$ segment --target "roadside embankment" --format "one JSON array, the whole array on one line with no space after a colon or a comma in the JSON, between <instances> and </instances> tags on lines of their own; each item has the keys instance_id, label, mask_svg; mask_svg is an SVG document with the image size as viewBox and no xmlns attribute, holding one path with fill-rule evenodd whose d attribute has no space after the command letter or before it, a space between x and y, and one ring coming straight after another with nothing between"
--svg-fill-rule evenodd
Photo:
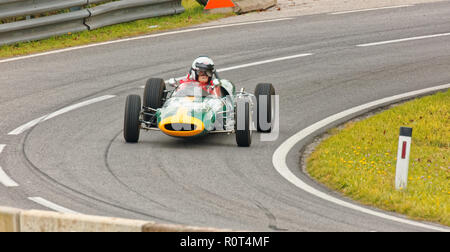
<instances>
[{"instance_id":1,"label":"roadside embankment","mask_svg":"<svg viewBox=\"0 0 450 252\"><path fill-rule=\"evenodd\" d=\"M354 120L338 128L330 130L327 136L323 137L306 161L307 171L311 176L328 187L365 204L406 215L416 219L436 222L450 226L450 141L450 90L432 95L420 98L400 104L366 119ZM395 172L399 129L401 126L412 127L413 132L407 189L395 190Z\"/></svg>"}]
</instances>

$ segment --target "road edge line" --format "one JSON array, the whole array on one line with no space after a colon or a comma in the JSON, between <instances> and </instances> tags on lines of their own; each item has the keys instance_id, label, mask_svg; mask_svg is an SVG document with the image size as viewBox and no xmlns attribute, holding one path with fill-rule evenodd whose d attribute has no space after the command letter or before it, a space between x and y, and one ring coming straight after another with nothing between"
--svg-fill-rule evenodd
<instances>
[{"instance_id":1,"label":"road edge line","mask_svg":"<svg viewBox=\"0 0 450 252\"><path fill-rule=\"evenodd\" d=\"M450 88L450 83L448 84L422 89L388 97L354 107L328 117L305 128L283 142L275 151L272 158L272 162L275 169L282 177L297 187L317 197L335 204L364 213L392 221L432 230L444 232L450 232L450 229L441 228L402 218L393 216L356 205L334 197L318 190L309 185L293 174L287 165L286 161L288 153L292 150L295 145L309 136L321 129L331 124L336 121L366 110L370 110L406 99Z\"/></svg>"}]
</instances>

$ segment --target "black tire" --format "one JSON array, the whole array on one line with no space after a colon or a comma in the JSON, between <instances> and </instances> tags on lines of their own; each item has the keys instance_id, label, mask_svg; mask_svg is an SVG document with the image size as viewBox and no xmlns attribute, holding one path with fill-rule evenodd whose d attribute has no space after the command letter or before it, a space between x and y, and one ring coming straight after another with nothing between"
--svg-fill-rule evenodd
<instances>
[{"instance_id":1,"label":"black tire","mask_svg":"<svg viewBox=\"0 0 450 252\"><path fill-rule=\"evenodd\" d=\"M139 139L140 133L140 123L141 101L141 97L138 95L129 95L126 100L125 112L124 121L124 137L126 142L131 143L137 143Z\"/></svg>"},{"instance_id":2,"label":"black tire","mask_svg":"<svg viewBox=\"0 0 450 252\"><path fill-rule=\"evenodd\" d=\"M236 124L235 123L236 139L237 145L240 147L248 147L250 146L252 141L252 137L250 111L250 106L249 102L243 101L238 101L237 103L235 116L235 120Z\"/></svg>"},{"instance_id":3,"label":"black tire","mask_svg":"<svg viewBox=\"0 0 450 252\"><path fill-rule=\"evenodd\" d=\"M272 131L273 123L275 116L275 104L273 104L273 99L275 95L275 90L272 84L268 83L259 83L255 89L255 95L257 102L257 108L255 117L256 127L258 132L269 133ZM265 109L261 113L267 113L265 118L259 118L260 112L261 109Z\"/></svg>"},{"instance_id":4,"label":"black tire","mask_svg":"<svg viewBox=\"0 0 450 252\"><path fill-rule=\"evenodd\" d=\"M144 91L143 102L143 106L145 107L149 107L155 109L161 108L163 104L163 100L165 97L165 92L166 87L165 83L163 79L156 78L152 78L147 81ZM143 116L144 121L149 121L152 117L148 115L144 115L144 118Z\"/></svg>"},{"instance_id":5,"label":"black tire","mask_svg":"<svg viewBox=\"0 0 450 252\"><path fill-rule=\"evenodd\" d=\"M206 6L208 2L208 0L195 0L201 5Z\"/></svg>"}]
</instances>

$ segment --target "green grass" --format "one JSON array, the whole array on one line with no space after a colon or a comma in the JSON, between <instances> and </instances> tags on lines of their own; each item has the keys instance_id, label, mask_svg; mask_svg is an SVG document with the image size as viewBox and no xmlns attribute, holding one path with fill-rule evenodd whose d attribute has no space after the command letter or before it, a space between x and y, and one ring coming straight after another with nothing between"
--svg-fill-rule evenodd
<instances>
[{"instance_id":1,"label":"green grass","mask_svg":"<svg viewBox=\"0 0 450 252\"><path fill-rule=\"evenodd\" d=\"M204 7L200 5L194 0L183 0L182 3L186 10L184 13L176 15L152 18L100 28L95 30L57 36L51 38L38 41L19 43L0 47L0 58L5 58L43 52L58 49L89 44L130 37L154 33L179 28L186 27L219 19L229 16L234 15L233 13L223 14L207 14L202 11ZM158 26L155 28L151 27Z\"/></svg>"},{"instance_id":2,"label":"green grass","mask_svg":"<svg viewBox=\"0 0 450 252\"><path fill-rule=\"evenodd\" d=\"M327 186L365 204L407 215L414 219L431 221L450 226L450 90L407 102L358 122L350 122L340 129L334 129L329 132L331 136L323 141L319 145L307 160L307 170L310 175ZM413 127L413 134L407 188L399 191L395 190L395 171L399 130L401 126Z\"/></svg>"}]
</instances>

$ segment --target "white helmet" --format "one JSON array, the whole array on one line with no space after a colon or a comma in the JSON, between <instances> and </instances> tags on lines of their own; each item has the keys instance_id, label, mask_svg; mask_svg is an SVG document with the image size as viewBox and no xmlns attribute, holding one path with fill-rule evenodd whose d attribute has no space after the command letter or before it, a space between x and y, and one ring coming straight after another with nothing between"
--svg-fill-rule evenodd
<instances>
[{"instance_id":1,"label":"white helmet","mask_svg":"<svg viewBox=\"0 0 450 252\"><path fill-rule=\"evenodd\" d=\"M201 56L197 58L196 58L193 63L191 67L189 75L190 79L198 81L198 76L199 76L198 72L201 71L205 72L208 76L209 77L209 81L211 81L214 73L215 73L215 66L213 60L206 56Z\"/></svg>"}]
</instances>

